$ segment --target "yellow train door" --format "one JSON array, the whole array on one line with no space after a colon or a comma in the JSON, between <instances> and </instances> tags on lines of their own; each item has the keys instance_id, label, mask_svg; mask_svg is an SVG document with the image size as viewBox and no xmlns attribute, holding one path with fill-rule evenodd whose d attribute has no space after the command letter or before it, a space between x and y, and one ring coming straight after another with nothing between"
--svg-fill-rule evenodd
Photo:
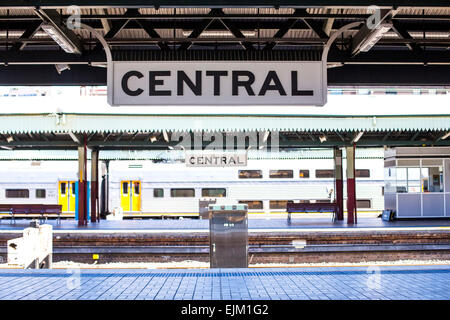
<instances>
[{"instance_id":1,"label":"yellow train door","mask_svg":"<svg viewBox=\"0 0 450 320\"><path fill-rule=\"evenodd\" d=\"M61 205L62 205L62 212L68 212L69 208L68 207L69 203L68 198L68 181L59 181L58 188L58 204Z\"/></svg>"},{"instance_id":2,"label":"yellow train door","mask_svg":"<svg viewBox=\"0 0 450 320\"><path fill-rule=\"evenodd\" d=\"M129 212L131 208L130 204L131 200L130 193L130 181L122 181L121 184L121 207L124 212Z\"/></svg>"},{"instance_id":3,"label":"yellow train door","mask_svg":"<svg viewBox=\"0 0 450 320\"><path fill-rule=\"evenodd\" d=\"M141 185L140 181L133 181L132 184L133 185L132 192L132 197L131 201L132 205L132 210L133 212L137 212L141 211Z\"/></svg>"},{"instance_id":4,"label":"yellow train door","mask_svg":"<svg viewBox=\"0 0 450 320\"><path fill-rule=\"evenodd\" d=\"M76 208L76 182L74 181L69 181L69 187L70 185L69 192L69 212L74 213Z\"/></svg>"},{"instance_id":5,"label":"yellow train door","mask_svg":"<svg viewBox=\"0 0 450 320\"><path fill-rule=\"evenodd\" d=\"M141 181L121 181L121 207L124 212L137 212L141 211Z\"/></svg>"},{"instance_id":6,"label":"yellow train door","mask_svg":"<svg viewBox=\"0 0 450 320\"><path fill-rule=\"evenodd\" d=\"M74 213L76 208L76 188L75 181L59 181L58 190L58 204L62 205L62 212L69 213Z\"/></svg>"}]
</instances>

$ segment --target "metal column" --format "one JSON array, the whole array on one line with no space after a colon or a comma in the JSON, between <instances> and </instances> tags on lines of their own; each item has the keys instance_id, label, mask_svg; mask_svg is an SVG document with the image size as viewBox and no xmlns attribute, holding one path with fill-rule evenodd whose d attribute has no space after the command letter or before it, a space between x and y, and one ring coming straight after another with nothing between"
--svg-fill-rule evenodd
<instances>
[{"instance_id":1,"label":"metal column","mask_svg":"<svg viewBox=\"0 0 450 320\"><path fill-rule=\"evenodd\" d=\"M344 199L343 190L343 169L342 150L338 148L334 148L334 153L335 175L335 200L338 207L337 220L342 221L344 218L344 208L343 204Z\"/></svg>"},{"instance_id":2,"label":"metal column","mask_svg":"<svg viewBox=\"0 0 450 320\"><path fill-rule=\"evenodd\" d=\"M347 223L352 224L357 223L356 193L355 170L355 145L350 147L346 147L347 169L346 171L347 175Z\"/></svg>"},{"instance_id":3,"label":"metal column","mask_svg":"<svg viewBox=\"0 0 450 320\"><path fill-rule=\"evenodd\" d=\"M99 150L97 149L93 149L91 153L91 183L90 188L91 196L90 194L91 206L91 222L99 222L98 209L98 178Z\"/></svg>"},{"instance_id":4,"label":"metal column","mask_svg":"<svg viewBox=\"0 0 450 320\"><path fill-rule=\"evenodd\" d=\"M87 205L88 207L87 200L87 183L86 179L87 175L87 157L86 138L84 134L83 141L83 146L78 147L78 161L79 165L78 184L78 225L83 226L87 225Z\"/></svg>"}]
</instances>

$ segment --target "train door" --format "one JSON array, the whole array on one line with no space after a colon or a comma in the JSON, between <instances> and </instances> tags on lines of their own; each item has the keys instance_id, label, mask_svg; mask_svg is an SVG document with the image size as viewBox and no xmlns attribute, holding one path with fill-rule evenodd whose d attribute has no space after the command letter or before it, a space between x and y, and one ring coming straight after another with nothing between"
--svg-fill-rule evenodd
<instances>
[{"instance_id":1,"label":"train door","mask_svg":"<svg viewBox=\"0 0 450 320\"><path fill-rule=\"evenodd\" d=\"M137 212L141 211L141 181L121 181L121 207L124 212Z\"/></svg>"},{"instance_id":2,"label":"train door","mask_svg":"<svg viewBox=\"0 0 450 320\"><path fill-rule=\"evenodd\" d=\"M62 205L62 212L69 212L73 213L75 212L76 202L76 192L75 181L59 181L58 190L58 204Z\"/></svg>"}]
</instances>

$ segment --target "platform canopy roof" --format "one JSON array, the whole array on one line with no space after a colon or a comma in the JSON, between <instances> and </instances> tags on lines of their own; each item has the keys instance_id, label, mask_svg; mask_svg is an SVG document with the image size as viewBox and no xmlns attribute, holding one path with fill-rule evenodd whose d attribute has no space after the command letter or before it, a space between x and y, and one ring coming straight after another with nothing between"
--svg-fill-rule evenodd
<instances>
[{"instance_id":1,"label":"platform canopy roof","mask_svg":"<svg viewBox=\"0 0 450 320\"><path fill-rule=\"evenodd\" d=\"M0 2L0 65L0 85L85 84L106 84L106 69L97 67L106 61L105 54L97 39L87 30L67 27L67 22L73 21L77 9L69 6L79 4L80 22L102 33L113 52L113 60L259 60L270 61L301 60L319 60L326 41L341 27L352 22L362 22L359 26L348 31L337 39L329 55L329 86L381 85L449 85L450 63L449 47L450 43L450 4L443 0L398 0L394 1L380 0L375 1L357 0L232 0L209 1L201 0L5 0ZM370 16L374 14L374 5L378 5L380 21L391 26L369 51L361 50L361 45L374 37L374 29L369 27ZM66 53L42 28L43 23L52 25L61 33L74 49L74 53ZM55 65L71 67L60 74L56 71Z\"/></svg>"},{"instance_id":2,"label":"platform canopy roof","mask_svg":"<svg viewBox=\"0 0 450 320\"><path fill-rule=\"evenodd\" d=\"M358 146L369 147L417 145L450 145L450 116L447 111L450 100L450 94L431 95L388 95L380 96L352 95L330 96L328 104L324 107L281 107L277 108L261 107L229 110L224 107L205 113L203 107L185 109L180 108L128 107L109 107L106 103L106 97L86 97L77 99L63 95L59 97L0 97L0 104L7 106L9 111L0 112L0 149L62 149L75 148L86 141L88 147L104 149L130 149L165 150L176 145L183 134L194 142L196 136L213 133L225 139L227 134L253 133L279 135L279 144L282 149L309 147L349 146L356 142ZM205 141L203 145L207 146L209 142Z\"/></svg>"}]
</instances>

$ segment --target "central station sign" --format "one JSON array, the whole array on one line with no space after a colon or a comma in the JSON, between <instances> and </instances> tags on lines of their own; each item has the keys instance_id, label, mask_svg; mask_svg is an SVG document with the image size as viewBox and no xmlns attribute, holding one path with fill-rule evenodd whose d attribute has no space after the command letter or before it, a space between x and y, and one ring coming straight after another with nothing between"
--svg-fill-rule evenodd
<instances>
[{"instance_id":1,"label":"central station sign","mask_svg":"<svg viewBox=\"0 0 450 320\"><path fill-rule=\"evenodd\" d=\"M185 158L185 163L187 167L223 167L246 166L247 164L247 152L238 153L228 153L186 153Z\"/></svg>"},{"instance_id":2,"label":"central station sign","mask_svg":"<svg viewBox=\"0 0 450 320\"><path fill-rule=\"evenodd\" d=\"M226 61L165 61L149 62L145 61L127 62L115 61L110 67L108 78L108 101L112 106L127 105L212 105L233 105L240 106L263 105L310 105L323 106L326 102L327 87L325 70L322 61L295 61L291 62L251 61L230 62Z\"/></svg>"}]
</instances>

